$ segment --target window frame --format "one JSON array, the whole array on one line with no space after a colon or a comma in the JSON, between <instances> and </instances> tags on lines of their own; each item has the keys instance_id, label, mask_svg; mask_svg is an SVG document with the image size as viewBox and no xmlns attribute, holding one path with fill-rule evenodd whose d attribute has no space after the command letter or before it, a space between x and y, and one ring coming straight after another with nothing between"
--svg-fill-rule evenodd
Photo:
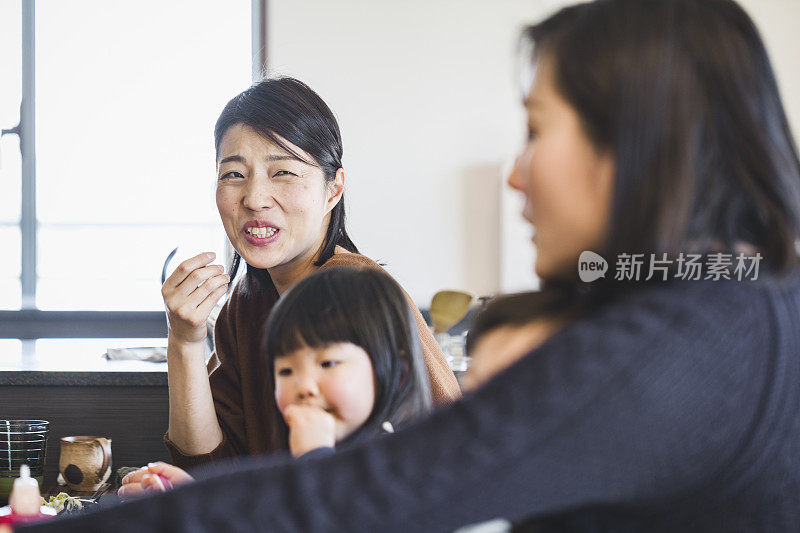
<instances>
[{"instance_id":1,"label":"window frame","mask_svg":"<svg viewBox=\"0 0 800 533\"><path fill-rule=\"evenodd\" d=\"M28 343L40 338L154 338L168 336L164 311L43 311L36 307L38 220L36 212L35 79L35 0L24 0L22 4L22 99L19 124L15 132L20 139L21 163L21 211L19 225L21 236L21 305L19 310L0 310L0 339L20 339ZM268 0L251 0L251 34L252 80L259 80L267 70L267 32Z\"/></svg>"}]
</instances>

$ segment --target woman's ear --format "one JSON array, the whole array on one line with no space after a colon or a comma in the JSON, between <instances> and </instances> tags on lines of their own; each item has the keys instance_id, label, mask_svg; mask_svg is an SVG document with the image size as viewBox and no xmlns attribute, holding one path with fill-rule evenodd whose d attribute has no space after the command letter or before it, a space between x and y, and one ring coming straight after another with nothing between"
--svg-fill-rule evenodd
<instances>
[{"instance_id":1,"label":"woman's ear","mask_svg":"<svg viewBox=\"0 0 800 533\"><path fill-rule=\"evenodd\" d=\"M336 173L334 180L328 183L328 193L326 201L328 212L332 211L335 206L339 203L344 192L345 176L343 168L339 168Z\"/></svg>"}]
</instances>

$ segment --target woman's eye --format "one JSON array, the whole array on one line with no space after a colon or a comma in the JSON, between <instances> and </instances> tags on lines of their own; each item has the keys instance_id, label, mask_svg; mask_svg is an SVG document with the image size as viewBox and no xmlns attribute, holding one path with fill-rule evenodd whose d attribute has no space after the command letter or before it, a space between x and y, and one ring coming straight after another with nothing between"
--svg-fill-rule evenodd
<instances>
[{"instance_id":1,"label":"woman's eye","mask_svg":"<svg viewBox=\"0 0 800 533\"><path fill-rule=\"evenodd\" d=\"M220 180L233 179L241 178L245 177L240 173L235 171L230 171L220 176Z\"/></svg>"},{"instance_id":2,"label":"woman's eye","mask_svg":"<svg viewBox=\"0 0 800 533\"><path fill-rule=\"evenodd\" d=\"M297 175L289 171L283 170L279 170L281 171L276 172L275 176L295 176Z\"/></svg>"},{"instance_id":3,"label":"woman's eye","mask_svg":"<svg viewBox=\"0 0 800 533\"><path fill-rule=\"evenodd\" d=\"M321 362L321 366L324 368L330 368L335 366L339 364L339 361L329 360Z\"/></svg>"},{"instance_id":4,"label":"woman's eye","mask_svg":"<svg viewBox=\"0 0 800 533\"><path fill-rule=\"evenodd\" d=\"M291 369L287 368L281 368L283 369L279 369L277 373L280 376L287 376L291 375L292 372Z\"/></svg>"}]
</instances>

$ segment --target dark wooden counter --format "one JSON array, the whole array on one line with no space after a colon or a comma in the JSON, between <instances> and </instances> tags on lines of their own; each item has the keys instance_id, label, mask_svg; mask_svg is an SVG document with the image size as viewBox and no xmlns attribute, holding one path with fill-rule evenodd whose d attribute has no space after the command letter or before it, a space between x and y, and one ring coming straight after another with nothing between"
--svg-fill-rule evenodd
<instances>
[{"instance_id":1,"label":"dark wooden counter","mask_svg":"<svg viewBox=\"0 0 800 533\"><path fill-rule=\"evenodd\" d=\"M17 419L42 419L50 421L44 476L46 480L54 480L58 472L59 440L62 436L79 435L94 435L112 438L112 461L114 469L120 466L141 466L155 460L168 460L168 454L162 440L168 424L168 396L166 363L127 362L108 362L98 357L96 361L92 360L70 365L70 371L64 371L64 364L8 362L0 363L0 418Z\"/></svg>"}]
</instances>

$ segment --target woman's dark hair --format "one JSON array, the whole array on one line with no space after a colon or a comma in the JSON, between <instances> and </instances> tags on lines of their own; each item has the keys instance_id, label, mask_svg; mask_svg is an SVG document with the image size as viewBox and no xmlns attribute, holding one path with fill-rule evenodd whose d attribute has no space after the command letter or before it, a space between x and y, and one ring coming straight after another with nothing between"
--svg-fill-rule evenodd
<instances>
[{"instance_id":1,"label":"woman's dark hair","mask_svg":"<svg viewBox=\"0 0 800 533\"><path fill-rule=\"evenodd\" d=\"M358 431L346 439L348 444L380 431L380 425L387 420L396 427L431 409L431 395L419 337L408 299L402 289L385 273L376 269L361 270L338 268L317 272L303 279L284 294L273 309L268 320L263 344L270 370L271 390L274 390L274 359L303 347L320 348L334 343L348 342L363 348L371 358L375 379L375 404L367 421ZM283 448L287 446L287 429L280 414L275 410L273 427L280 428L274 436L275 444Z\"/></svg>"},{"instance_id":2,"label":"woman's dark hair","mask_svg":"<svg viewBox=\"0 0 800 533\"><path fill-rule=\"evenodd\" d=\"M762 255L764 271L778 278L798 265L796 241L800 232L800 164L771 66L757 29L744 11L733 0L599 0L566 8L523 32L523 43L532 45L532 65L544 60L553 67L555 89L576 109L586 133L596 146L614 156L616 167L610 221L602 254L613 258L622 253L690 253L735 252L738 244L751 245Z\"/></svg>"},{"instance_id":3,"label":"woman's dark hair","mask_svg":"<svg viewBox=\"0 0 800 533\"><path fill-rule=\"evenodd\" d=\"M230 100L223 110L216 123L214 132L217 160L222 139L230 128L238 124L247 126L301 161L322 168L326 182L334 181L337 170L342 167L343 147L338 123L331 110L319 96L303 82L290 77L276 77L262 80ZM349 251L357 253L357 248L348 235L345 226L345 203L343 194L332 212L321 252L315 264L322 265L334 254L336 246L341 246ZM248 266L248 275L252 275L272 286L268 271ZM287 146L283 139L298 147L312 157L314 161L307 161ZM235 277L240 261L240 255L235 252L229 273L231 278Z\"/></svg>"}]
</instances>

